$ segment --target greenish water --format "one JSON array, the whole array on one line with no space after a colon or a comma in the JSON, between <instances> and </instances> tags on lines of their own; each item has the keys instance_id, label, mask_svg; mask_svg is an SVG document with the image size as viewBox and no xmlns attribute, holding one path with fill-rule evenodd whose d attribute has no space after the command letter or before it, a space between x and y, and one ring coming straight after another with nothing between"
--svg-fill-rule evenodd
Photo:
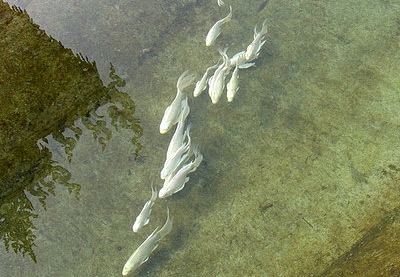
<instances>
[{"instance_id":1,"label":"greenish water","mask_svg":"<svg viewBox=\"0 0 400 277\"><path fill-rule=\"evenodd\" d=\"M105 117L106 128L111 135L102 146L85 118L73 122L82 132L68 158L60 144L50 138L48 146L54 160L71 174L70 182L80 184L79 199L70 194L65 186L57 185L46 199L46 211L36 196L28 196L39 216L31 220L34 225L36 264L29 258L0 249L3 276L119 276L123 265L129 256L154 228L164 222L166 205L174 217L173 231L150 260L138 271L138 276L318 276L368 231L399 206L400 151L398 142L400 89L400 4L395 1L271 1L259 12L264 1L230 1L235 15L213 47L206 48L204 39L209 27L226 12L226 8L218 8L215 1L131 1L112 1L106 4L88 1L74 5L59 1L33 1L23 3L31 17L49 34L66 46L95 60L101 76L107 83L110 61L127 84L122 89L136 104L135 118L139 118L143 132L139 159L134 156L136 145L132 144L132 131L112 122L114 115L107 112L107 103L96 112ZM171 134L159 135L158 128L162 114L174 97L176 80L183 71L190 70L200 78L206 68L218 61L218 47L229 47L229 55L244 49L252 39L254 25L265 19L269 19L269 35L255 68L241 71L239 91L233 103L221 102L213 106L206 95L190 100L193 143L199 144L204 160L183 191L173 197L156 202L149 225L139 234L132 234L131 225L150 194L150 182L157 183Z\"/></svg>"}]
</instances>

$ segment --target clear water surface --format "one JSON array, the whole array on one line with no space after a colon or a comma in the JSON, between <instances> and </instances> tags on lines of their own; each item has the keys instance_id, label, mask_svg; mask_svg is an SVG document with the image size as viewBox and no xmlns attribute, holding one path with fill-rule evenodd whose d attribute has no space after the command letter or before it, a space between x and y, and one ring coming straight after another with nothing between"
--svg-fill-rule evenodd
<instances>
[{"instance_id":1,"label":"clear water surface","mask_svg":"<svg viewBox=\"0 0 400 277\"><path fill-rule=\"evenodd\" d=\"M63 186L56 186L55 193L46 198L46 211L36 197L29 196L39 215L34 221L36 265L29 256L6 252L2 245L0 253L2 276L120 276L125 261L154 228L165 222L167 205L174 219L173 231L147 263L139 269L136 276L317 276L393 210L399 206L399 179L400 158L399 143L400 63L399 40L400 4L396 1L310 1L224 1L232 6L234 15L214 46L206 47L204 41L208 29L228 12L228 7L218 8L216 1L49 1L7 1L22 7L41 28L65 46L94 60L105 83L109 82L109 62L113 64L119 76L127 82L123 90L136 104L135 117L139 119L143 130L139 158L135 157L131 131L106 125L113 138L106 141L106 148L93 137L93 133L80 119L75 123L83 132L72 151L71 160L67 159L63 145L48 137L53 159L71 173L71 182L81 185L78 199ZM213 106L206 93L190 100L193 143L198 144L205 159L182 192L155 204L149 225L139 235L130 231L133 221L150 195L150 182L162 185L159 176L171 134L159 135L158 128L164 110L175 96L177 78L184 70L190 70L200 78L207 67L216 63L219 58L217 49L227 47L230 55L242 50L252 41L254 25L268 18L269 30L267 41L254 68L240 71L240 88L233 104L223 100ZM103 106L97 112L106 117Z\"/></svg>"}]
</instances>

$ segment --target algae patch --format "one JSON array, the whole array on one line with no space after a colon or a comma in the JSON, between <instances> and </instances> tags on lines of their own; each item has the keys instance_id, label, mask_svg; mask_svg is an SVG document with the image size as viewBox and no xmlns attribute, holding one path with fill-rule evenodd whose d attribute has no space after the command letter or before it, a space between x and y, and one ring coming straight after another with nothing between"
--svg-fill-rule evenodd
<instances>
[{"instance_id":1,"label":"algae patch","mask_svg":"<svg viewBox=\"0 0 400 277\"><path fill-rule=\"evenodd\" d=\"M0 235L8 252L10 245L14 251L29 255L36 262L36 258L33 249L35 237L32 219L38 216L25 192L37 197L46 209L45 199L50 193L54 194L55 184L63 184L79 198L80 185L70 183L71 173L51 159L51 153L45 148L40 149L40 141L46 142L46 136L52 135L54 139L63 145L66 154L71 160L73 148L83 131L73 123L80 117L84 125L93 132L95 139L105 147L112 134L106 124L105 119L96 115L96 109L102 105L107 105L108 115L114 128L120 127L132 130L134 133L132 141L136 147L136 156L141 147L137 139L141 136L142 131L139 120L134 117L135 105L129 96L117 88L125 85L124 81L116 75L112 65L110 71L111 81L106 87L101 80L95 62L91 63L81 55L76 56L70 49L65 49L61 43L48 36L38 25L34 24L26 13L1 1L0 7L0 88ZM64 132L67 128L72 132L73 136L66 136Z\"/></svg>"}]
</instances>

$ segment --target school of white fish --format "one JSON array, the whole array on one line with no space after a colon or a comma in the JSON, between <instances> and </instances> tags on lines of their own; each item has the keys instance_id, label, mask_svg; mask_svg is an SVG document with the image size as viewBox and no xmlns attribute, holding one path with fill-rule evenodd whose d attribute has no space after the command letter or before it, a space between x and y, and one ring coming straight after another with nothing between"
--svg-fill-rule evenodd
<instances>
[{"instance_id":1,"label":"school of white fish","mask_svg":"<svg viewBox=\"0 0 400 277\"><path fill-rule=\"evenodd\" d=\"M152 208L157 198L166 198L182 190L189 179L188 175L196 170L202 162L203 158L198 145L193 145L190 135L191 124L185 124L190 111L188 103L188 95L184 90L191 86L196 77L185 70L177 80L177 92L173 101L166 109L160 124L160 134L167 134L176 124L177 126L169 144L164 165L160 173L160 178L165 181L159 192L152 183L151 188L152 194L137 217L132 227L133 232L138 232L148 223ZM235 54L230 59L227 53L228 48L218 50L222 58L222 62L207 68L203 76L195 85L193 96L198 97L208 87L208 94L213 104L218 103L226 87L227 102L232 102L239 88L239 70L252 67L266 41L265 36L267 32L267 20L264 20L260 32L255 25L253 40L246 49ZM169 213L169 208L167 208L167 220L162 228L157 227L133 253L123 267L122 276L128 276L148 260L153 251L157 248L160 241L171 232L173 220ZM232 7L229 5L229 14L214 24L209 31L206 37L206 46L212 45L221 33L223 25L230 21L232 17ZM226 4L221 0L217 0L218 6L222 7ZM226 84L226 77L232 72L231 77ZM213 69L213 74L209 76Z\"/></svg>"}]
</instances>

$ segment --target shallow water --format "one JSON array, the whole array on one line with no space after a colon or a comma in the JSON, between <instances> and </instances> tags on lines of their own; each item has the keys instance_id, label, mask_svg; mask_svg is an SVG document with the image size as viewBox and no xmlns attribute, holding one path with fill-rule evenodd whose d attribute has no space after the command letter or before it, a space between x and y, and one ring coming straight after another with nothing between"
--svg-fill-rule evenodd
<instances>
[{"instance_id":1,"label":"shallow water","mask_svg":"<svg viewBox=\"0 0 400 277\"><path fill-rule=\"evenodd\" d=\"M126 259L155 227L164 223L167 205L174 218L173 232L159 247L157 252L138 272L138 276L318 276L330 265L399 205L400 154L398 145L400 88L399 18L400 6L396 1L338 1L334 3L314 1L271 1L258 13L262 0L254 5L245 1L231 1L235 16L212 48L205 48L204 38L210 26L227 12L225 8L218 8L215 1L167 1L162 5L156 1L112 1L105 5L89 1L74 3L32 0L22 3L35 23L64 45L95 60L104 82L108 82L109 63L113 62L118 74L128 82L123 89L137 105L135 116L140 119L143 133L139 158L135 159L132 131L108 126L112 136L104 149L83 123L75 122L83 131L68 162L56 142L49 146L56 160L71 173L71 181L80 185L79 200L69 193L66 187L60 186L46 200L46 212L35 197L29 196L40 217L34 219L37 263L1 248L0 257L4 276L119 276ZM149 225L139 234L132 234L131 226L137 214L150 196L150 182L157 182L171 134L159 135L158 128L162 114L174 97L176 80L183 71L190 70L200 77L205 69L218 61L218 47L228 47L230 55L245 48L252 39L254 25L261 22L268 17L270 29L267 42L254 68L241 71L239 92L233 103L221 102L213 106L206 94L190 100L193 143L199 144L205 160L182 191L173 197L156 202Z\"/></svg>"}]
</instances>

